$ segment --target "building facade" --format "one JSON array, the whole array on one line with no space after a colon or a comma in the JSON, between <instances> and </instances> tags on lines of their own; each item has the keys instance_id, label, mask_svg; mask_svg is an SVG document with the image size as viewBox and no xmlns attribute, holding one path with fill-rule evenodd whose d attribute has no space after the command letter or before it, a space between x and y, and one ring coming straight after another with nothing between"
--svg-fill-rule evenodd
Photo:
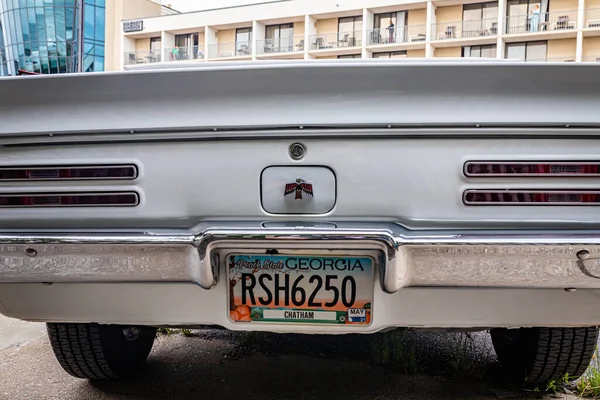
<instances>
[{"instance_id":1,"label":"building facade","mask_svg":"<svg viewBox=\"0 0 600 400\"><path fill-rule=\"evenodd\" d=\"M600 62L600 0L497 0L493 1L463 0L279 0L264 3L124 21L122 33L121 68L134 69L146 63L192 63L225 60L296 59L458 57L480 57L547 62Z\"/></svg>"},{"instance_id":2,"label":"building facade","mask_svg":"<svg viewBox=\"0 0 600 400\"><path fill-rule=\"evenodd\" d=\"M146 16L161 15L161 5L148 0L0 0L0 75L17 75L21 73L33 73L48 74L82 72L96 72L115 68L114 54L111 50L120 39L120 25L114 23L115 19L132 18Z\"/></svg>"}]
</instances>

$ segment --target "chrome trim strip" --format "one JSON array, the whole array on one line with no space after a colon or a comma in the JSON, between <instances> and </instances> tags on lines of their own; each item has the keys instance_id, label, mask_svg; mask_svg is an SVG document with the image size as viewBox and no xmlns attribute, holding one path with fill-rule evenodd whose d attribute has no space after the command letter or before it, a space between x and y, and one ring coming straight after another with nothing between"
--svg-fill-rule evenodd
<instances>
[{"instance_id":1,"label":"chrome trim strip","mask_svg":"<svg viewBox=\"0 0 600 400\"><path fill-rule=\"evenodd\" d=\"M484 202L476 201L470 201L467 199L467 195L476 193L481 194L547 194L551 195L556 194L585 194L600 195L600 190L587 190L577 189L553 190L533 189L529 190L525 189L512 190L514 189L500 190L474 189L464 190L462 198L464 204L468 206L535 206L539 207L558 206L562 207L563 206L600 206L600 202L519 202L497 201Z\"/></svg>"},{"instance_id":2,"label":"chrome trim strip","mask_svg":"<svg viewBox=\"0 0 600 400\"><path fill-rule=\"evenodd\" d=\"M0 252L5 259L0 265L0 281L22 282L43 280L60 282L121 281L175 280L193 281L206 290L218 283L220 265L219 250L252 248L307 249L329 249L340 252L349 247L378 251L384 254L386 263L380 277L383 290L392 293L406 286L451 285L505 287L558 287L569 286L600 288L600 231L543 233L537 232L422 232L408 231L396 225L374 224L380 228L370 229L362 227L333 229L296 228L270 229L254 226L240 227L224 224L220 227L207 227L199 234L180 233L172 234L131 233L101 234L0 234ZM31 277L24 265L36 270L38 277ZM503 266L509 258L515 263L509 271ZM68 266L63 265L66 261L58 256L69 256ZM170 265L165 265L164 257L172 258ZM156 263L150 255L158 251ZM554 261L548 265L549 254Z\"/></svg>"},{"instance_id":3,"label":"chrome trim strip","mask_svg":"<svg viewBox=\"0 0 600 400\"><path fill-rule=\"evenodd\" d=\"M596 177L600 176L600 173L593 174L579 173L498 173L468 173L468 167L472 165L553 165L563 165L567 166L572 165L591 165L600 166L600 162L596 161L545 161L541 160L529 161L525 161L521 160L517 161L499 161L492 160L488 161L467 161L463 167L463 174L467 177L509 177L513 178L528 177Z\"/></svg>"},{"instance_id":4,"label":"chrome trim strip","mask_svg":"<svg viewBox=\"0 0 600 400\"><path fill-rule=\"evenodd\" d=\"M132 171L130 176L120 177L68 177L46 178L6 179L0 178L0 182L26 182L49 181L76 181L89 180L93 181L104 180L135 180L139 175L137 166L133 164L124 164L122 165L79 165L75 166L69 165L41 166L24 166L20 165L12 166L4 166L0 167L0 171L33 171L56 170L77 170L100 169L119 169L128 168Z\"/></svg>"},{"instance_id":5,"label":"chrome trim strip","mask_svg":"<svg viewBox=\"0 0 600 400\"><path fill-rule=\"evenodd\" d=\"M11 197L29 197L33 198L38 197L51 197L56 196L60 197L67 196L75 197L96 196L134 196L135 201L131 203L113 204L109 203L89 204L41 204L26 206L28 205L4 205L0 204L0 208L5 209L13 209L18 208L22 209L49 208L69 208L108 207L134 207L138 206L140 202L139 195L137 192L127 191L125 192L55 192L41 193L43 192L29 193L24 192L18 193L0 193L0 198Z\"/></svg>"}]
</instances>

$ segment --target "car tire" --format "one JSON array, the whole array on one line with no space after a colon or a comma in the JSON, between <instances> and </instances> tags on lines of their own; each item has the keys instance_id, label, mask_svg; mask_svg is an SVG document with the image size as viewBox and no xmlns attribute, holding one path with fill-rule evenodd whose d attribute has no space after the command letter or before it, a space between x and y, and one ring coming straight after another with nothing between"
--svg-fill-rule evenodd
<instances>
[{"instance_id":1,"label":"car tire","mask_svg":"<svg viewBox=\"0 0 600 400\"><path fill-rule=\"evenodd\" d=\"M509 378L513 383L524 384L528 387L534 387L545 384L553 380L561 380L567 373L570 380L574 380L580 377L586 370L594 354L598 338L598 327L587 327L583 328L529 328L511 329L499 328L491 329L492 342L499 361L507 372Z\"/></svg>"},{"instance_id":2,"label":"car tire","mask_svg":"<svg viewBox=\"0 0 600 400\"><path fill-rule=\"evenodd\" d=\"M151 350L156 334L156 328L146 327L131 327L114 325L55 323L47 323L47 330L51 346L58 361L64 370L71 375L78 378L94 380L113 379L119 379L128 377L143 366Z\"/></svg>"}]
</instances>

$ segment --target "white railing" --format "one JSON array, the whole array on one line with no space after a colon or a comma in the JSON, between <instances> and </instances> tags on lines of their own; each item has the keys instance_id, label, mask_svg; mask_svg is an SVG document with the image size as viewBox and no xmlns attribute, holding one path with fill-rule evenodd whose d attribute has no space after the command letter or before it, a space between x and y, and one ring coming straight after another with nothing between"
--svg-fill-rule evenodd
<instances>
[{"instance_id":1,"label":"white railing","mask_svg":"<svg viewBox=\"0 0 600 400\"><path fill-rule=\"evenodd\" d=\"M575 62L575 56L571 56L573 57L557 57L545 58L533 59L519 60L517 61L532 62L545 62L549 63L566 62Z\"/></svg>"},{"instance_id":2,"label":"white railing","mask_svg":"<svg viewBox=\"0 0 600 400\"><path fill-rule=\"evenodd\" d=\"M317 50L330 49L354 47L358 47L362 46L362 31L354 31L350 32L341 32L325 34L313 35L309 37L309 41L310 45L309 50Z\"/></svg>"},{"instance_id":3,"label":"white railing","mask_svg":"<svg viewBox=\"0 0 600 400\"><path fill-rule=\"evenodd\" d=\"M485 36L494 36L498 34L498 22L497 18L488 18L486 19L472 20L464 21L448 22L433 24L432 29L432 40L460 39L461 38L473 38Z\"/></svg>"},{"instance_id":4,"label":"white railing","mask_svg":"<svg viewBox=\"0 0 600 400\"><path fill-rule=\"evenodd\" d=\"M209 45L208 52L208 58L222 58L235 57L252 56L252 41L237 41L239 42L223 43Z\"/></svg>"},{"instance_id":5,"label":"white railing","mask_svg":"<svg viewBox=\"0 0 600 400\"><path fill-rule=\"evenodd\" d=\"M391 44L397 43L418 42L424 42L426 39L426 29L425 25L413 25L409 26L401 26L394 29L382 28L367 30L367 37L368 45Z\"/></svg>"},{"instance_id":6,"label":"white railing","mask_svg":"<svg viewBox=\"0 0 600 400\"><path fill-rule=\"evenodd\" d=\"M165 49L164 60L165 62L170 61L184 61L189 60L204 59L204 46L186 46L184 47L179 47L169 48Z\"/></svg>"},{"instance_id":7,"label":"white railing","mask_svg":"<svg viewBox=\"0 0 600 400\"><path fill-rule=\"evenodd\" d=\"M545 31L551 31L573 29L574 31L577 27L577 10L572 10L568 11L562 11L524 15L506 16L506 34L531 33Z\"/></svg>"},{"instance_id":8,"label":"white railing","mask_svg":"<svg viewBox=\"0 0 600 400\"><path fill-rule=\"evenodd\" d=\"M143 51L127 52L125 53L124 62L125 65L143 64L150 63L154 63L161 62L161 57L160 50L156 51L148 50L141 50Z\"/></svg>"},{"instance_id":9,"label":"white railing","mask_svg":"<svg viewBox=\"0 0 600 400\"><path fill-rule=\"evenodd\" d=\"M292 52L303 52L305 47L304 42L304 36L296 36L298 37L282 38L269 38L262 40L257 40L256 45L256 50L257 54L287 53Z\"/></svg>"},{"instance_id":10,"label":"white railing","mask_svg":"<svg viewBox=\"0 0 600 400\"><path fill-rule=\"evenodd\" d=\"M585 12L585 28L599 28L600 26L600 8L595 8L597 9L586 9Z\"/></svg>"},{"instance_id":11,"label":"white railing","mask_svg":"<svg viewBox=\"0 0 600 400\"><path fill-rule=\"evenodd\" d=\"M600 63L600 55L595 55L597 56L586 56L582 58L583 63L584 62L591 63Z\"/></svg>"}]
</instances>

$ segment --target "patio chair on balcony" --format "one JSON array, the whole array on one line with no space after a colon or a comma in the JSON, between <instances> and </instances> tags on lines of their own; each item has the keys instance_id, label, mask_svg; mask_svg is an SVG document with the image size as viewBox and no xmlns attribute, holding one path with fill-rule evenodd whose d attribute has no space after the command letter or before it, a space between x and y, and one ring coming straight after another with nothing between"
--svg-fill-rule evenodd
<instances>
[{"instance_id":1,"label":"patio chair on balcony","mask_svg":"<svg viewBox=\"0 0 600 400\"><path fill-rule=\"evenodd\" d=\"M445 32L440 32L438 35L438 39L445 39L456 38L456 26L447 26Z\"/></svg>"},{"instance_id":2,"label":"patio chair on balcony","mask_svg":"<svg viewBox=\"0 0 600 400\"><path fill-rule=\"evenodd\" d=\"M339 43L338 47L348 47L349 45L349 34L345 34L339 41Z\"/></svg>"},{"instance_id":3,"label":"patio chair on balcony","mask_svg":"<svg viewBox=\"0 0 600 400\"><path fill-rule=\"evenodd\" d=\"M301 39L298 44L295 45L295 51L304 51L304 39Z\"/></svg>"},{"instance_id":4,"label":"patio chair on balcony","mask_svg":"<svg viewBox=\"0 0 600 400\"><path fill-rule=\"evenodd\" d=\"M569 21L569 17L568 15L564 15L562 16L558 16L557 21L552 24L552 30L567 29L574 29L575 27L575 21Z\"/></svg>"},{"instance_id":5,"label":"patio chair on balcony","mask_svg":"<svg viewBox=\"0 0 600 400\"><path fill-rule=\"evenodd\" d=\"M373 44L380 44L381 42L381 35L379 30L372 30L370 36L370 43Z\"/></svg>"}]
</instances>

